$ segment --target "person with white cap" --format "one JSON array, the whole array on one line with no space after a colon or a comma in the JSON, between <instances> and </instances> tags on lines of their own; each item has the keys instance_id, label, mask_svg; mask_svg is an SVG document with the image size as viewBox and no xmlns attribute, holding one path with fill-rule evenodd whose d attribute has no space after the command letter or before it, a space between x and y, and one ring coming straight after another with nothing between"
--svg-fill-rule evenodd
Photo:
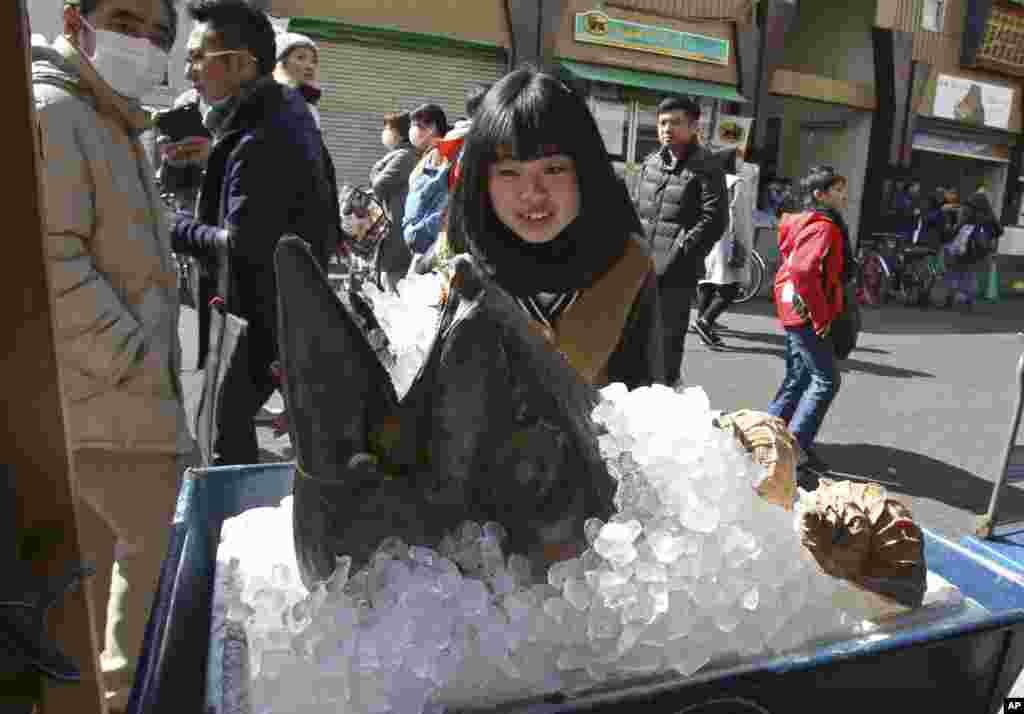
<instances>
[{"instance_id":1,"label":"person with white cap","mask_svg":"<svg viewBox=\"0 0 1024 714\"><path fill-rule=\"evenodd\" d=\"M313 40L306 35L290 32L280 32L276 37L277 62L274 71L274 78L280 83L295 89L303 95L319 127L320 117L318 106L322 93L319 81L319 49Z\"/></svg>"},{"instance_id":2,"label":"person with white cap","mask_svg":"<svg viewBox=\"0 0 1024 714\"><path fill-rule=\"evenodd\" d=\"M319 80L319 49L313 40L305 35L289 32L281 32L276 35L277 60L273 75L278 82L299 92L305 100L318 128L322 129L320 113L318 105L322 95L322 91ZM336 210L332 214L334 239L331 246L336 245L343 235L341 227L340 206L335 166L326 143L321 137L322 153L326 178L331 193L332 205Z\"/></svg>"}]
</instances>

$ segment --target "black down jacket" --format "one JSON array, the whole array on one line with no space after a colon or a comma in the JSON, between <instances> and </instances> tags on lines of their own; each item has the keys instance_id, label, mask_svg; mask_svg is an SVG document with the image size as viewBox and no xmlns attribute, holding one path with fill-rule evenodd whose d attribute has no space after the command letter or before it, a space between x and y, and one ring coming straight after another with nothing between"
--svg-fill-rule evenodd
<instances>
[{"instance_id":1,"label":"black down jacket","mask_svg":"<svg viewBox=\"0 0 1024 714\"><path fill-rule=\"evenodd\" d=\"M684 160L679 160L665 147L653 153L644 161L636 191L635 204L644 229L644 236L651 250L659 279L682 285L695 281L703 272L704 260L728 227L728 198L724 174L714 156L702 146L694 142Z\"/></svg>"}]
</instances>

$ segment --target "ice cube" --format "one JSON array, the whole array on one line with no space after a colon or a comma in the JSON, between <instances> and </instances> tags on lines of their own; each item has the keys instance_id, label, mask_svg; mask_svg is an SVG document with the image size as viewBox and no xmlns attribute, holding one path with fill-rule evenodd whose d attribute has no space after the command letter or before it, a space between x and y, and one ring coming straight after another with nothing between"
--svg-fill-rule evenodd
<instances>
[{"instance_id":1,"label":"ice cube","mask_svg":"<svg viewBox=\"0 0 1024 714\"><path fill-rule=\"evenodd\" d=\"M554 563L548 570L548 583L557 589L561 590L567 580L574 578L582 578L583 574L583 566L579 559L574 558Z\"/></svg>"},{"instance_id":2,"label":"ice cube","mask_svg":"<svg viewBox=\"0 0 1024 714\"><path fill-rule=\"evenodd\" d=\"M591 604L593 593L585 580L574 577L566 580L563 586L563 596L568 603L577 610L581 612L586 610Z\"/></svg>"},{"instance_id":3,"label":"ice cube","mask_svg":"<svg viewBox=\"0 0 1024 714\"><path fill-rule=\"evenodd\" d=\"M588 612L587 623L587 633L590 640L613 639L618 638L621 632L622 626L621 620L618 612L612 608L599 602L595 602Z\"/></svg>"},{"instance_id":4,"label":"ice cube","mask_svg":"<svg viewBox=\"0 0 1024 714\"><path fill-rule=\"evenodd\" d=\"M457 531L456 538L460 546L465 547L474 545L480 540L483 535L483 529L479 523L472 521L465 521L459 527Z\"/></svg>"},{"instance_id":5,"label":"ice cube","mask_svg":"<svg viewBox=\"0 0 1024 714\"><path fill-rule=\"evenodd\" d=\"M635 576L638 581L646 583L668 583L667 569L662 563L642 562L638 562L635 567L636 572Z\"/></svg>"},{"instance_id":6,"label":"ice cube","mask_svg":"<svg viewBox=\"0 0 1024 714\"><path fill-rule=\"evenodd\" d=\"M532 583L532 566L529 560L524 556L517 554L512 554L508 559L507 568L508 572L515 578L520 587L529 587Z\"/></svg>"},{"instance_id":7,"label":"ice cube","mask_svg":"<svg viewBox=\"0 0 1024 714\"><path fill-rule=\"evenodd\" d=\"M652 549L657 560L661 563L672 563L681 557L685 551L686 543L682 538L676 537L667 531L658 531L647 534L647 541Z\"/></svg>"},{"instance_id":8,"label":"ice cube","mask_svg":"<svg viewBox=\"0 0 1024 714\"><path fill-rule=\"evenodd\" d=\"M504 544L508 536L507 531L501 524L494 522L486 522L483 527L483 535L492 539L500 546Z\"/></svg>"},{"instance_id":9,"label":"ice cube","mask_svg":"<svg viewBox=\"0 0 1024 714\"><path fill-rule=\"evenodd\" d=\"M602 527L599 533L599 540L604 541L610 544L632 544L643 531L643 526L639 521L631 520L623 523L615 522L609 522Z\"/></svg>"},{"instance_id":10,"label":"ice cube","mask_svg":"<svg viewBox=\"0 0 1024 714\"><path fill-rule=\"evenodd\" d=\"M634 675L652 674L660 670L664 661L664 652L662 648L657 646L638 644L624 657L618 662L617 669L627 674Z\"/></svg>"},{"instance_id":11,"label":"ice cube","mask_svg":"<svg viewBox=\"0 0 1024 714\"><path fill-rule=\"evenodd\" d=\"M741 604L744 609L750 611L754 611L757 609L759 601L759 595L758 588L755 586L749 589L741 598Z\"/></svg>"}]
</instances>

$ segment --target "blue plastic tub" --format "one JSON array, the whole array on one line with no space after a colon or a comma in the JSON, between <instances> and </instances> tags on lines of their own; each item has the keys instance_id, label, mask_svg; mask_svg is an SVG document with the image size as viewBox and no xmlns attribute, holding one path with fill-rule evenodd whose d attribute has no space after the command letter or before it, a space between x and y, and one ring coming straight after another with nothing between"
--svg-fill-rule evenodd
<instances>
[{"instance_id":1,"label":"blue plastic tub","mask_svg":"<svg viewBox=\"0 0 1024 714\"><path fill-rule=\"evenodd\" d=\"M972 537L956 544L925 529L928 568L958 586L971 605L942 619L911 627L891 636L850 641L751 664L712 671L689 678L663 676L573 697L547 697L504 704L493 711L545 714L581 712L722 714L855 711L864 714L887 712L997 712L1024 664L1024 568L1014 567L1008 546L998 558ZM224 520L254 507L275 506L291 491L293 471L288 463L212 469L184 480L173 525L173 535L148 629L129 710L130 714L217 712L207 687L213 588L220 529Z\"/></svg>"}]
</instances>

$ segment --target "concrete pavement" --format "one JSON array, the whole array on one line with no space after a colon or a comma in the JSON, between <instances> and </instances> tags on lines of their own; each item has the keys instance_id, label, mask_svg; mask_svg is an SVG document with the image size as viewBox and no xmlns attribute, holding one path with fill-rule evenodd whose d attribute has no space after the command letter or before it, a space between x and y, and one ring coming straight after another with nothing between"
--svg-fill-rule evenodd
<instances>
[{"instance_id":1,"label":"concrete pavement","mask_svg":"<svg viewBox=\"0 0 1024 714\"><path fill-rule=\"evenodd\" d=\"M972 530L975 515L985 511L1014 406L1017 360L1024 348L1017 331L1024 328L1024 301L1008 300L999 304L979 306L973 316L892 306L864 311L864 330L858 348L844 366L842 387L821 430L819 453L835 470L853 478L878 480L905 497L920 523L954 538ZM688 336L685 363L686 383L705 387L716 409L766 408L783 377L783 337L768 300L756 300L725 314L720 320L730 329L723 333L728 349L711 351L694 335ZM181 328L186 360L183 382L192 404L199 384L193 365L197 330L194 310L184 309ZM291 458L287 437L275 439L267 426L258 429L263 460ZM1024 493L1014 488L1003 499L1008 514L1024 519Z\"/></svg>"},{"instance_id":2,"label":"concrete pavement","mask_svg":"<svg viewBox=\"0 0 1024 714\"><path fill-rule=\"evenodd\" d=\"M835 470L852 478L877 480L905 498L920 523L955 538L973 530L975 515L986 510L1011 419L1016 393L1016 363L1024 347L1018 332L1024 325L1024 302L1013 300L994 305L980 305L972 315L892 306L864 311L864 329L857 349L843 367L843 383L819 434L819 455ZM739 408L765 409L783 379L783 336L768 300L738 306L720 319L731 331L722 333L729 349L710 351L693 334L687 338L686 376L688 384L705 386L714 407L729 410ZM1024 494L1013 488L1002 500L1008 514L1024 519Z\"/></svg>"}]
</instances>

